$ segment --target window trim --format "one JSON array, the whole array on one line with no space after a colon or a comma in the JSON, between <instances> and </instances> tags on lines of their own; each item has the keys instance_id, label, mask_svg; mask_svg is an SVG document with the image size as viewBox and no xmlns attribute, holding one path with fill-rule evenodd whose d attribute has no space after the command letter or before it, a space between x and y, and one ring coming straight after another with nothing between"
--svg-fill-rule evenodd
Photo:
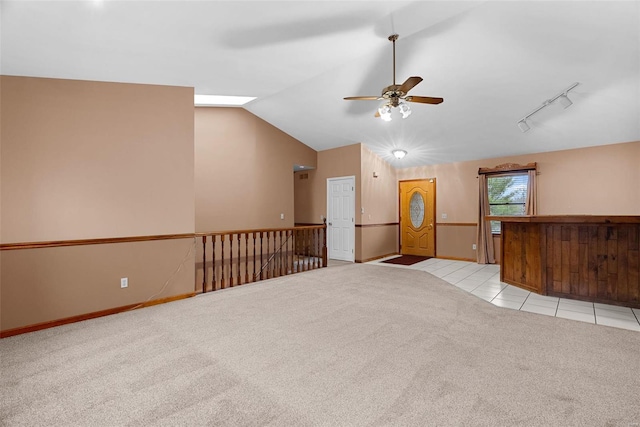
<instances>
[{"instance_id":1,"label":"window trim","mask_svg":"<svg viewBox=\"0 0 640 427\"><path fill-rule=\"evenodd\" d=\"M478 175L487 175L487 178L491 177L508 176L519 176L526 175L529 170L535 170L537 173L537 163L533 162L525 165L521 165L513 163L505 163L492 168L479 168ZM501 233L501 229L495 232L491 226L491 231L493 236L500 235ZM509 203L493 204L489 203L489 207L498 205L500 206L509 205ZM526 201L523 203L514 203L511 205L521 205L526 208ZM489 180L487 180L487 190L488 192ZM521 215L512 215L515 216L523 216ZM495 221L491 221L492 224Z\"/></svg>"}]
</instances>

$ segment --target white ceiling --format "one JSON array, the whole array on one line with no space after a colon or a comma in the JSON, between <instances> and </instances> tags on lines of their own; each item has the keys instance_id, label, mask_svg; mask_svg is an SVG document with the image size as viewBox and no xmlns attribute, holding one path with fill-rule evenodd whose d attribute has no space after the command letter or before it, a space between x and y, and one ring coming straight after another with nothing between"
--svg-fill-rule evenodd
<instances>
[{"instance_id":1,"label":"white ceiling","mask_svg":"<svg viewBox=\"0 0 640 427\"><path fill-rule=\"evenodd\" d=\"M1 74L92 80L191 86L200 94L258 96L244 108L318 151L361 142L398 168L640 140L640 1L532 1L468 1L252 1L24 1L1 2ZM425 78L410 94L445 98L441 105L412 104L413 115L404 120L398 118L388 123L374 117L377 101L343 101L344 96L377 95L392 82L392 45L386 38L393 33L401 35L397 43L397 83L414 74ZM532 117L530 132L522 133L517 126L518 120L575 82L581 84L569 94L575 104L566 110L554 103ZM403 160L395 160L389 151L397 146L410 152Z\"/></svg>"}]
</instances>

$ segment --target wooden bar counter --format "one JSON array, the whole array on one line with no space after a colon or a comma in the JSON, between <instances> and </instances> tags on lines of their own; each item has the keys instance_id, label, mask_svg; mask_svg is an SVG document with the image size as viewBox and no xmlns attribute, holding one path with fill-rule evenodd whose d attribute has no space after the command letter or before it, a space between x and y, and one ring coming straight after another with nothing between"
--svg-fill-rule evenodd
<instances>
[{"instance_id":1,"label":"wooden bar counter","mask_svg":"<svg viewBox=\"0 0 640 427\"><path fill-rule=\"evenodd\" d=\"M551 216L486 216L487 220L501 220L501 281L544 295L575 299L640 308L640 216L555 215Z\"/></svg>"}]
</instances>

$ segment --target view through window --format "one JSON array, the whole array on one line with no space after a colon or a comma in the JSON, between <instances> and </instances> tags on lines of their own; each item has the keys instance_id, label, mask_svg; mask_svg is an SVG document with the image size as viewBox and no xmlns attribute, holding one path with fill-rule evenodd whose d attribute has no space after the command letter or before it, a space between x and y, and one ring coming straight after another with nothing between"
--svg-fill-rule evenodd
<instances>
[{"instance_id":1,"label":"view through window","mask_svg":"<svg viewBox=\"0 0 640 427\"><path fill-rule=\"evenodd\" d=\"M525 205L527 197L528 175L526 174L506 174L487 177L488 195L491 215L511 216L512 215L525 215ZM499 234L501 221L491 221L491 225L492 233Z\"/></svg>"}]
</instances>

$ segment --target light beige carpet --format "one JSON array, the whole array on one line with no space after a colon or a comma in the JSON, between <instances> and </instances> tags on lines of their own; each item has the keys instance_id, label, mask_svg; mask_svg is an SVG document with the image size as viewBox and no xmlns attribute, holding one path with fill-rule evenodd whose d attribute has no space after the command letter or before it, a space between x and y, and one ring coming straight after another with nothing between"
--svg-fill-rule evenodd
<instances>
[{"instance_id":1,"label":"light beige carpet","mask_svg":"<svg viewBox=\"0 0 640 427\"><path fill-rule=\"evenodd\" d=\"M2 397L0 420L2 426L236 425L251 426L333 425L338 426L392 425L397 426L633 426L640 423L640 333L499 308L474 297L429 274L413 270L356 264L309 272L226 290L172 303L0 340Z\"/></svg>"}]
</instances>

